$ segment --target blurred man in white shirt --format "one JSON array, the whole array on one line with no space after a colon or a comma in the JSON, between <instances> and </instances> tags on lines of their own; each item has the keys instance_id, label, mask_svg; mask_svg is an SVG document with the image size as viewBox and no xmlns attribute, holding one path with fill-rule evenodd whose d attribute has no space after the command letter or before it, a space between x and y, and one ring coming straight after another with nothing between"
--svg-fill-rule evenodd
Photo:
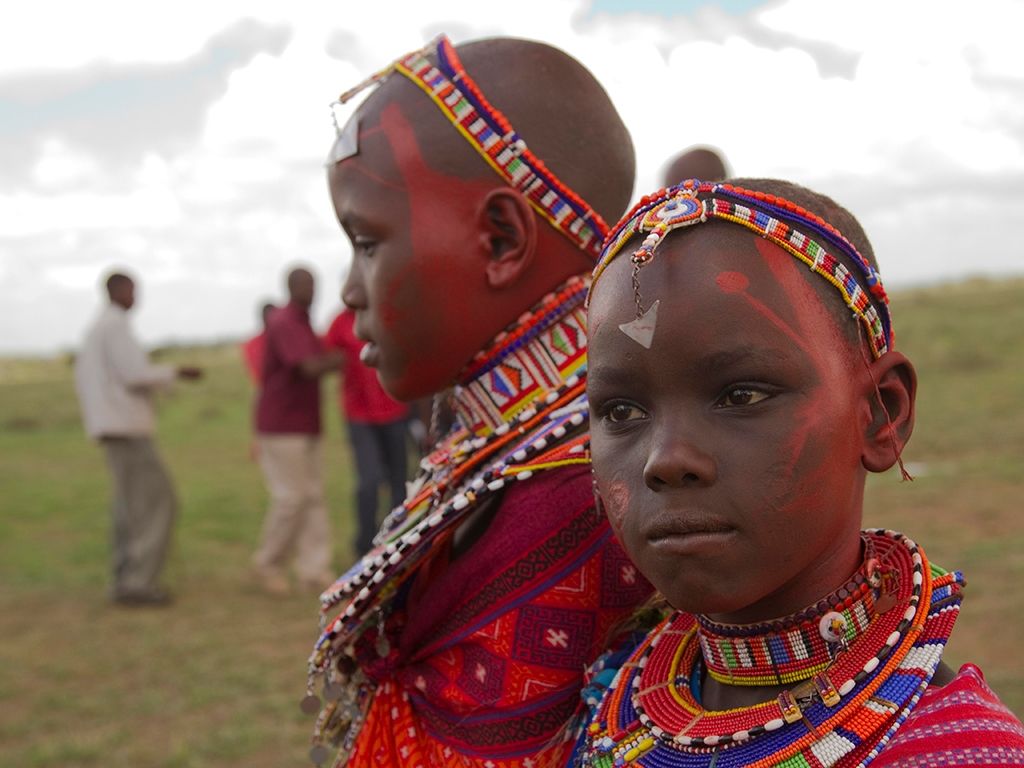
<instances>
[{"instance_id":1,"label":"blurred man in white shirt","mask_svg":"<svg viewBox=\"0 0 1024 768\"><path fill-rule=\"evenodd\" d=\"M134 337L127 314L135 304L135 283L129 276L115 272L105 281L109 302L90 328L76 359L75 376L86 432L103 446L113 481L113 584L110 597L115 603L132 606L167 605L171 595L158 584L170 541L178 504L173 485L152 441L155 425L153 394L178 379L199 379L201 369L152 364Z\"/></svg>"}]
</instances>

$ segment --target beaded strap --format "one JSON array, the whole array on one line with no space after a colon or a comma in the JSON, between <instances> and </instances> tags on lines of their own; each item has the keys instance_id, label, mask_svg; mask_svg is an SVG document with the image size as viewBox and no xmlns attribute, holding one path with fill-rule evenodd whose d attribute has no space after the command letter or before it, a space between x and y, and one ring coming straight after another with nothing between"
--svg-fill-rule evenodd
<instances>
[{"instance_id":1,"label":"beaded strap","mask_svg":"<svg viewBox=\"0 0 1024 768\"><path fill-rule=\"evenodd\" d=\"M425 49L405 55L338 97L338 102L343 104L367 87L377 84L394 71L399 72L426 93L449 121L500 177L524 195L534 209L581 250L596 259L600 253L602 241L608 231L608 224L582 198L566 185L535 155L501 112L490 103L463 67L454 48L446 36L441 35ZM438 64L431 63L425 56L435 52Z\"/></svg>"},{"instance_id":2,"label":"beaded strap","mask_svg":"<svg viewBox=\"0 0 1024 768\"><path fill-rule=\"evenodd\" d=\"M749 229L786 250L833 286L866 330L872 354L876 359L892 348L893 336L887 297L877 271L840 232L816 215L783 198L726 184L703 183L697 180L687 180L678 185L644 197L614 228L606 239L604 249L593 274L594 283L633 236L643 232L648 233L632 257L634 265L634 285L638 292L637 271L652 259L657 248L667 234L675 229L699 224L715 219L736 223ZM828 243L828 247L848 258L859 274L851 271L822 244L784 222L783 217ZM642 312L637 294L638 318Z\"/></svg>"}]
</instances>

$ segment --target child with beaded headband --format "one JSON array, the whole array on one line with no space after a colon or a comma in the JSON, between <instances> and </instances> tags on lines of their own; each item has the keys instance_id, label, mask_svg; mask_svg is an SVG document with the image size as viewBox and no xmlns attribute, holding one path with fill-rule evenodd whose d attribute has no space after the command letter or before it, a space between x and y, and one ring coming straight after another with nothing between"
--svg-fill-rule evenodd
<instances>
[{"instance_id":1,"label":"child with beaded headband","mask_svg":"<svg viewBox=\"0 0 1024 768\"><path fill-rule=\"evenodd\" d=\"M311 755L314 762L353 766L442 766L512 768L564 764L572 748L567 726L578 707L584 667L605 645L609 633L651 592L595 510L587 449L585 298L589 275L607 227L627 207L635 164L628 133L603 89L586 69L562 52L540 43L502 38L454 46L443 37L370 78L375 89L341 129L328 159L328 179L335 211L355 254L341 297L356 312L355 334L366 343L360 357L374 368L388 393L407 401L452 387L457 424L424 461L405 502L388 516L372 550L321 596L321 634L310 658L304 711L316 717Z\"/></svg>"},{"instance_id":2,"label":"child with beaded headband","mask_svg":"<svg viewBox=\"0 0 1024 768\"><path fill-rule=\"evenodd\" d=\"M931 563L912 540L891 530L860 531L865 473L893 467L913 428L916 381L911 361L895 349L887 302L866 237L853 217L829 199L787 182L749 179L710 185L692 179L644 198L610 233L589 296L592 459L599 492L613 527L633 561L676 610L637 644L601 698L577 748L576 763L587 766L845 766L1019 765L1024 758L1024 726L1004 708L971 664L954 674L940 659L959 609L964 579Z\"/></svg>"}]
</instances>

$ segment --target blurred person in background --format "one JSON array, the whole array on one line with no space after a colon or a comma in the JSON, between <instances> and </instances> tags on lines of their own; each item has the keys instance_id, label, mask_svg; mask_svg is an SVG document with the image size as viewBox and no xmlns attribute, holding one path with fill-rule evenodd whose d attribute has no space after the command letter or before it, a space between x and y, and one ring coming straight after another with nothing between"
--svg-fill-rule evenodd
<instances>
[{"instance_id":1,"label":"blurred person in background","mask_svg":"<svg viewBox=\"0 0 1024 768\"><path fill-rule=\"evenodd\" d=\"M705 181L722 181L730 175L724 155L717 149L709 146L697 145L686 149L674 157L665 169L662 180L662 186L669 187L677 184L684 180L693 178Z\"/></svg>"},{"instance_id":2,"label":"blurred person in background","mask_svg":"<svg viewBox=\"0 0 1024 768\"><path fill-rule=\"evenodd\" d=\"M332 581L330 532L322 471L320 377L336 370L342 359L339 352L326 350L310 325L309 311L315 295L315 278L309 270L301 267L291 270L287 275L288 304L269 313L260 388L256 409L258 458L270 497L261 542L253 558L254 576L264 591L274 595L287 595L291 589L288 571L288 558L293 558L295 572L303 589L321 589Z\"/></svg>"},{"instance_id":3,"label":"blurred person in background","mask_svg":"<svg viewBox=\"0 0 1024 768\"><path fill-rule=\"evenodd\" d=\"M173 483L158 453L153 438L155 427L154 394L178 379L200 379L200 368L152 364L132 332L127 313L136 305L135 281L125 274L116 271L105 282L108 302L88 330L75 362L75 382L87 434L102 445L113 482L113 583L110 596L114 603L126 606L162 606L171 603L171 594L159 583L170 542L178 505Z\"/></svg>"},{"instance_id":4,"label":"blurred person in background","mask_svg":"<svg viewBox=\"0 0 1024 768\"><path fill-rule=\"evenodd\" d=\"M410 414L409 406L394 400L381 387L375 371L358 358L363 344L353 333L354 311L345 308L333 321L325 337L326 346L343 354L342 371L339 382L340 408L345 420L356 469L356 495L357 529L354 547L357 555L365 554L369 550L378 527L378 493L382 483L386 483L390 492L390 510L400 506L405 497L405 483L407 476L407 430Z\"/></svg>"},{"instance_id":5,"label":"blurred person in background","mask_svg":"<svg viewBox=\"0 0 1024 768\"><path fill-rule=\"evenodd\" d=\"M260 332L241 344L241 350L246 369L252 381L258 388L261 382L266 343L267 326L271 313L277 308L272 302L264 302L260 307L261 328Z\"/></svg>"}]
</instances>

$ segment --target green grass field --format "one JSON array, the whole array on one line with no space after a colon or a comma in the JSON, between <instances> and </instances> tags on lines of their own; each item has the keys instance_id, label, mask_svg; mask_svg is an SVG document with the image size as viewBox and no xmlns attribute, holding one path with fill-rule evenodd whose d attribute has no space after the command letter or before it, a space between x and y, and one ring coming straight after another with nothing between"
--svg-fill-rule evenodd
<instances>
[{"instance_id":1,"label":"green grass field","mask_svg":"<svg viewBox=\"0 0 1024 768\"><path fill-rule=\"evenodd\" d=\"M265 496L259 472L248 457L250 389L234 346L175 351L171 357L204 365L208 376L196 385L183 385L161 405L159 443L178 485L182 509L167 577L179 600L171 610L133 611L112 608L106 601L109 525L107 476L100 452L82 433L67 360L0 360L0 766L278 767L304 764L310 723L296 707L304 686L305 659L315 635L316 602L312 594L283 599L266 598L247 583L247 570L264 512ZM895 473L871 479L866 524L898 528L923 543L933 561L966 571L968 586L963 615L946 657L955 666L968 659L981 665L994 688L1018 714L1024 713L1024 673L1016 630L1024 628L1024 522L1018 508L1024 488L1024 332L1024 281L970 283L898 294L893 301L899 347L917 363L921 386L916 434L905 457L917 481L902 484ZM335 530L336 567L349 563L349 459L339 427L332 390L326 389L328 490Z\"/></svg>"}]
</instances>

